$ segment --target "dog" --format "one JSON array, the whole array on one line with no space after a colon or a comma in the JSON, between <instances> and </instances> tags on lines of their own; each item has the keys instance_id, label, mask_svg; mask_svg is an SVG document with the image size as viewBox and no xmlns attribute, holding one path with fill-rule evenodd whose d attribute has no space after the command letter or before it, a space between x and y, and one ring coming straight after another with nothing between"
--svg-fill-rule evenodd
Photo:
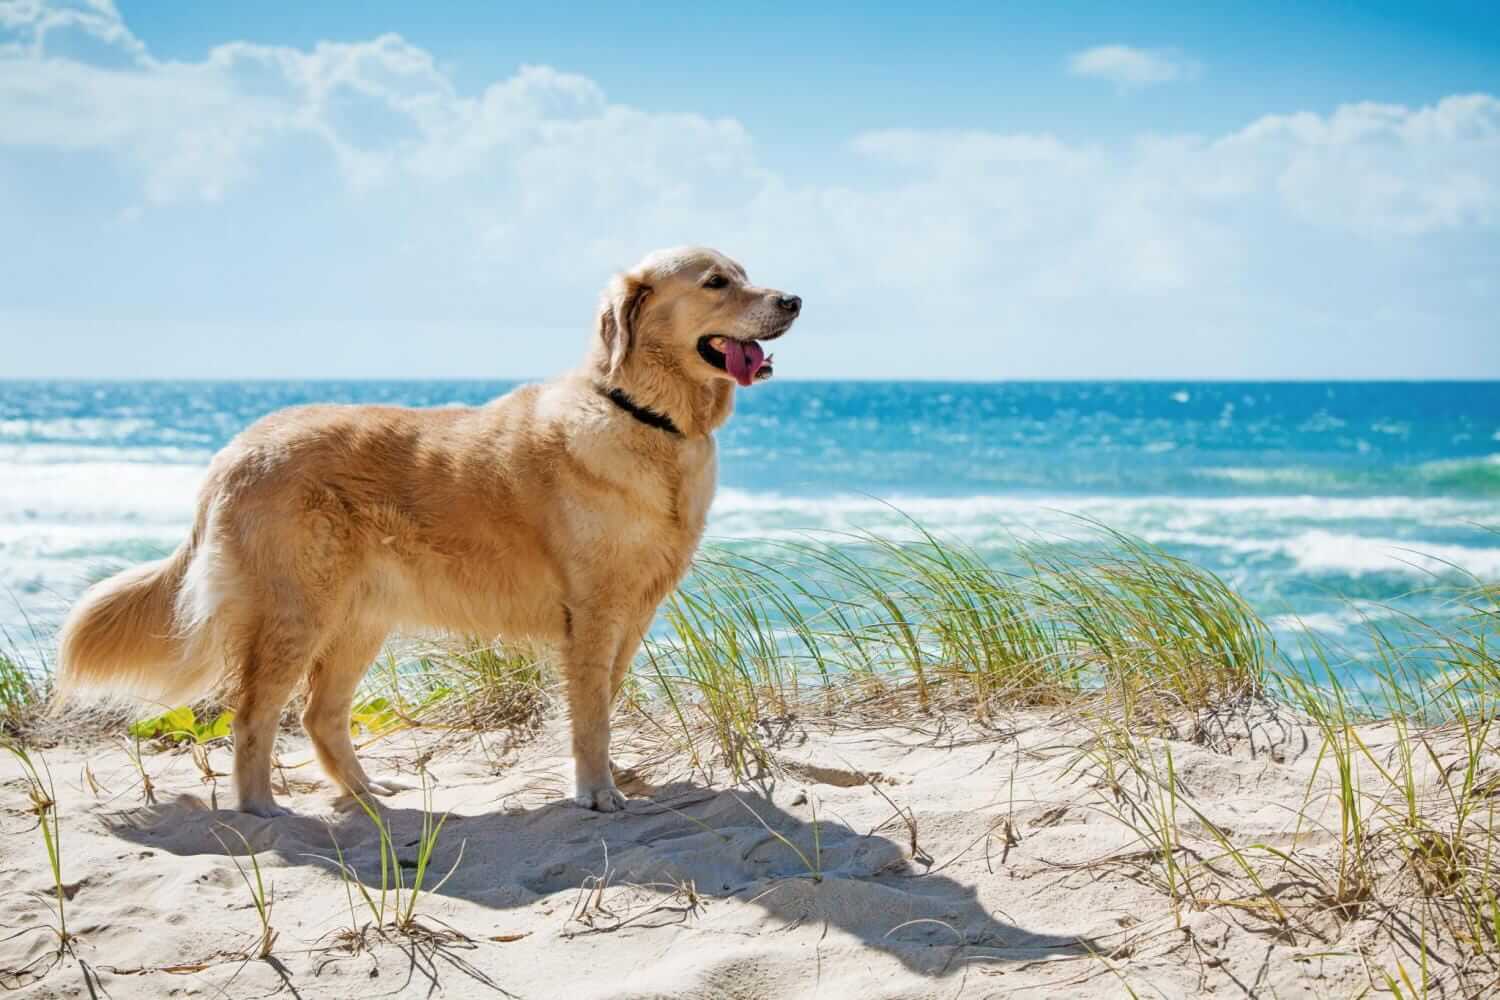
<instances>
[{"instance_id":1,"label":"dog","mask_svg":"<svg viewBox=\"0 0 1500 1000\"><path fill-rule=\"evenodd\" d=\"M481 407L424 410L375 405L313 405L278 411L254 423L214 457L200 492L190 537L169 557L113 576L86 591L60 630L58 692L122 694L173 705L219 690L233 702L234 776L240 810L268 818L288 812L274 801L270 779L273 743L281 713L301 683L307 684L303 723L323 770L347 793L385 795L405 787L366 775L350 739L350 712L357 685L393 629L436 628L469 635L542 641L556 646L566 689L579 805L609 813L626 804L611 775L610 707L661 602L685 576L703 532L718 473L714 433L731 414L736 387L749 387L773 374L762 344L785 334L802 311L800 297L751 284L739 263L706 247L657 251L611 281L601 299L588 352L579 368L550 382L525 385Z\"/></svg>"}]
</instances>

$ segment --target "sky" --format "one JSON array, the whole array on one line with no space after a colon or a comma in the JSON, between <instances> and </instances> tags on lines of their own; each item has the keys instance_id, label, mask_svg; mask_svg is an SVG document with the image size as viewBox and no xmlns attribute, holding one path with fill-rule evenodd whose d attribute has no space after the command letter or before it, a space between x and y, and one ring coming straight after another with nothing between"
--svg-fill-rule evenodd
<instances>
[{"instance_id":1,"label":"sky","mask_svg":"<svg viewBox=\"0 0 1500 1000\"><path fill-rule=\"evenodd\" d=\"M582 355L603 283L655 247L706 243L737 257L755 281L802 295L804 315L778 351L777 378L1500 378L1500 7L1493 3L1020 4L824 5L271 3L201 4L132 0L0 0L0 377L149 378L534 377L566 369Z\"/></svg>"}]
</instances>

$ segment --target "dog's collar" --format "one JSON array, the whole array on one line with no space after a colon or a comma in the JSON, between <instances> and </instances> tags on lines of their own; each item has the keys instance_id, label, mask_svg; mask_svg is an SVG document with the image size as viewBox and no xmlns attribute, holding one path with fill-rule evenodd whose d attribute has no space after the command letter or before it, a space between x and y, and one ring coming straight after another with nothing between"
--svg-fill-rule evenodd
<instances>
[{"instance_id":1,"label":"dog's collar","mask_svg":"<svg viewBox=\"0 0 1500 1000\"><path fill-rule=\"evenodd\" d=\"M596 384L596 389L617 406L636 420L648 426L665 431L676 436L681 436L681 432L669 416L639 405L630 398L622 389L617 387L611 388Z\"/></svg>"}]
</instances>

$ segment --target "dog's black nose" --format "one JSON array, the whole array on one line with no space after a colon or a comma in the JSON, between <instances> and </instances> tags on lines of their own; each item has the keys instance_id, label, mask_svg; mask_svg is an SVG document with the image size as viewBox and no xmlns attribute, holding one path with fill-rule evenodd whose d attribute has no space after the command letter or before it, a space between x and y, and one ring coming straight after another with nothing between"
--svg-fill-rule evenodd
<instances>
[{"instance_id":1,"label":"dog's black nose","mask_svg":"<svg viewBox=\"0 0 1500 1000\"><path fill-rule=\"evenodd\" d=\"M778 300L778 305L785 311L795 315L800 312L802 301L800 297L795 295L783 295Z\"/></svg>"}]
</instances>

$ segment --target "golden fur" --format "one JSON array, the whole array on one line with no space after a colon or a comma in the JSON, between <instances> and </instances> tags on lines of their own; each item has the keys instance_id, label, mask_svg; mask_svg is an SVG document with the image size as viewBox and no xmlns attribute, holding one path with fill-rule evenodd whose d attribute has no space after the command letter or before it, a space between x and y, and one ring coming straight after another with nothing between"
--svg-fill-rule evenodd
<instances>
[{"instance_id":1,"label":"golden fur","mask_svg":"<svg viewBox=\"0 0 1500 1000\"><path fill-rule=\"evenodd\" d=\"M731 414L734 381L698 353L699 338L769 339L786 332L801 301L749 283L741 266L712 250L688 248L652 254L606 289L588 355L579 369L548 383L524 386L480 408L424 410L377 406L308 405L271 414L244 431L214 458L201 491L192 535L170 558L111 577L86 593L63 626L59 657L59 689L114 691L174 704L223 685L234 699L235 776L241 810L276 815L270 780L272 744L279 715L301 681L309 688L303 721L323 768L346 791L388 793L396 786L367 777L348 737L354 690L391 629L437 627L467 634L537 639L557 644L570 706L578 802L607 812L623 805L609 763L609 707L657 607L686 572L704 527L716 480L714 432ZM674 422L680 433L646 425L605 396L611 388Z\"/></svg>"}]
</instances>

